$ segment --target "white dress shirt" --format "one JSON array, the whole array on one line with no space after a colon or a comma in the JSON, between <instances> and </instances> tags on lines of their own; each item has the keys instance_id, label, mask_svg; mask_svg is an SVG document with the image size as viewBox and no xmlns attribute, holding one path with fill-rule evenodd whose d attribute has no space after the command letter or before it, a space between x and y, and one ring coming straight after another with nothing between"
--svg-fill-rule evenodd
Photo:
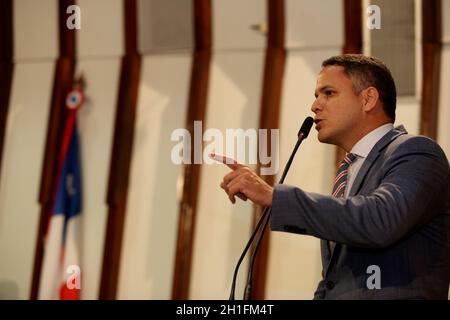
<instances>
[{"instance_id":1,"label":"white dress shirt","mask_svg":"<svg viewBox=\"0 0 450 320\"><path fill-rule=\"evenodd\" d=\"M353 147L350 152L357 156L349 167L347 184L345 192L346 199L348 196L354 181L360 169L366 158L372 149L379 140L387 133L394 128L393 123L389 123L381 126L373 130L367 134L356 143Z\"/></svg>"}]
</instances>

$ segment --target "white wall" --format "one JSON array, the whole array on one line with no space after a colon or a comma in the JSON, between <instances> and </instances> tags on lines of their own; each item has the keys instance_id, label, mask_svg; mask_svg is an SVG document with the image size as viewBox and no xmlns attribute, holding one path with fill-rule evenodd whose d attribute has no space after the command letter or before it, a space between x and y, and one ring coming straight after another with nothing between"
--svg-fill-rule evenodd
<instances>
[{"instance_id":1,"label":"white wall","mask_svg":"<svg viewBox=\"0 0 450 320\"><path fill-rule=\"evenodd\" d=\"M442 0L442 11L443 35L443 41L446 45L450 44L450 0Z\"/></svg>"},{"instance_id":2,"label":"white wall","mask_svg":"<svg viewBox=\"0 0 450 320\"><path fill-rule=\"evenodd\" d=\"M322 0L318 1L306 0L285 0L286 30L286 47L290 49L299 48L318 48L323 47L332 48L342 46L344 37L343 12L343 2L334 0Z\"/></svg>"},{"instance_id":3,"label":"white wall","mask_svg":"<svg viewBox=\"0 0 450 320\"><path fill-rule=\"evenodd\" d=\"M58 0L13 0L13 13L14 61L20 61L38 59L50 59L58 56Z\"/></svg>"},{"instance_id":4,"label":"white wall","mask_svg":"<svg viewBox=\"0 0 450 320\"><path fill-rule=\"evenodd\" d=\"M178 179L182 176L181 167L171 162L171 149L176 143L171 141L171 133L176 129L185 127L191 64L191 54L146 56L143 60L135 127L123 243L121 256L117 298L122 299L170 299L171 295L173 274L180 199L177 193Z\"/></svg>"},{"instance_id":5,"label":"white wall","mask_svg":"<svg viewBox=\"0 0 450 320\"><path fill-rule=\"evenodd\" d=\"M229 293L234 267L249 237L252 226L252 220L253 208L250 202L237 201L237 205L232 205L225 193L219 186L224 175L231 171L222 164L202 164L196 223L196 230L194 238L194 252L192 260L191 279L189 299L227 299ZM203 125L203 134L209 128L216 128L225 136L227 128L232 129L241 128L245 130L251 128L258 129L263 63L263 52L229 52L227 53L216 53L211 65L206 121ZM241 276L237 288L237 298L241 298L241 294L246 276L246 262L241 265ZM211 143L204 143L205 147Z\"/></svg>"},{"instance_id":6,"label":"white wall","mask_svg":"<svg viewBox=\"0 0 450 320\"><path fill-rule=\"evenodd\" d=\"M395 126L404 125L409 134L419 134L420 128L420 112L421 104L420 99L413 97L397 97L396 117Z\"/></svg>"},{"instance_id":7,"label":"white wall","mask_svg":"<svg viewBox=\"0 0 450 320\"><path fill-rule=\"evenodd\" d=\"M214 0L210 2L212 7L213 39L213 45L216 50L237 50L260 49L264 49L266 44L266 38L263 30L267 30L266 5L266 1L256 0L247 0L243 1L239 0ZM255 26L258 30L254 30Z\"/></svg>"},{"instance_id":8,"label":"white wall","mask_svg":"<svg viewBox=\"0 0 450 320\"><path fill-rule=\"evenodd\" d=\"M0 181L0 299L28 299L30 295L36 241L40 212L40 206L38 202L49 111L53 80L54 67L53 63L23 63L15 66L5 136Z\"/></svg>"},{"instance_id":9,"label":"white wall","mask_svg":"<svg viewBox=\"0 0 450 320\"><path fill-rule=\"evenodd\" d=\"M144 54L153 53L157 52L180 51L188 52L192 51L194 44L193 34L194 20L194 15L193 11L194 1L178 0L167 0L163 1L157 0L137 0L138 14L138 41L139 53Z\"/></svg>"},{"instance_id":10,"label":"white wall","mask_svg":"<svg viewBox=\"0 0 450 320\"><path fill-rule=\"evenodd\" d=\"M76 35L77 55L81 57L115 57L124 53L124 0L77 0L76 2L81 10L81 29L76 31Z\"/></svg>"}]
</instances>

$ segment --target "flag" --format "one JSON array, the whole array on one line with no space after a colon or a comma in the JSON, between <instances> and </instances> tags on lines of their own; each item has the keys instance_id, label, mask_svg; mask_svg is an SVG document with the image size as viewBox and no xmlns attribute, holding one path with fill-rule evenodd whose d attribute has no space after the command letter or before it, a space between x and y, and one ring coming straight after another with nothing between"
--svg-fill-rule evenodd
<instances>
[{"instance_id":1,"label":"flag","mask_svg":"<svg viewBox=\"0 0 450 320\"><path fill-rule=\"evenodd\" d=\"M58 159L55 189L52 209L50 213L45 236L44 253L42 269L40 280L38 298L48 300L58 299L65 300L75 300L80 299L81 281L81 272L79 254L79 246L80 218L82 207L82 189L79 141L76 120L77 111L84 99L83 92L75 87L68 95L66 101L67 115L64 127L64 133Z\"/></svg>"}]
</instances>

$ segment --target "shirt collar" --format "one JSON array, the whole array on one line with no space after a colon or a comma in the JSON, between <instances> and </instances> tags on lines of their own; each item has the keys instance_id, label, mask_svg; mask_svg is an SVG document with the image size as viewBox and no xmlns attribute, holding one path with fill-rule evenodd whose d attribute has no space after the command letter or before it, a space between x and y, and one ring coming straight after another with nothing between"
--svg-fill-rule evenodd
<instances>
[{"instance_id":1,"label":"shirt collar","mask_svg":"<svg viewBox=\"0 0 450 320\"><path fill-rule=\"evenodd\" d=\"M374 146L383 136L394 128L393 123L387 123L373 130L367 134L356 143L353 147L350 152L364 158L367 156Z\"/></svg>"}]
</instances>

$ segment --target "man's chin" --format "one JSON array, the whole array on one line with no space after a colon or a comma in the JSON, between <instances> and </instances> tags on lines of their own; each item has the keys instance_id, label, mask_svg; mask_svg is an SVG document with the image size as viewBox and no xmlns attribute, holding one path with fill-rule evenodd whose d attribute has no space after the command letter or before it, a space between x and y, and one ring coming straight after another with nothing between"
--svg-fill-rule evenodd
<instances>
[{"instance_id":1,"label":"man's chin","mask_svg":"<svg viewBox=\"0 0 450 320\"><path fill-rule=\"evenodd\" d=\"M329 135L321 134L319 131L318 138L319 142L327 144L336 145L336 142L334 138L333 140L333 137Z\"/></svg>"},{"instance_id":2,"label":"man's chin","mask_svg":"<svg viewBox=\"0 0 450 320\"><path fill-rule=\"evenodd\" d=\"M319 142L324 143L331 143L330 141L331 139L329 135L327 135L323 132L318 131L318 137L317 135Z\"/></svg>"}]
</instances>

